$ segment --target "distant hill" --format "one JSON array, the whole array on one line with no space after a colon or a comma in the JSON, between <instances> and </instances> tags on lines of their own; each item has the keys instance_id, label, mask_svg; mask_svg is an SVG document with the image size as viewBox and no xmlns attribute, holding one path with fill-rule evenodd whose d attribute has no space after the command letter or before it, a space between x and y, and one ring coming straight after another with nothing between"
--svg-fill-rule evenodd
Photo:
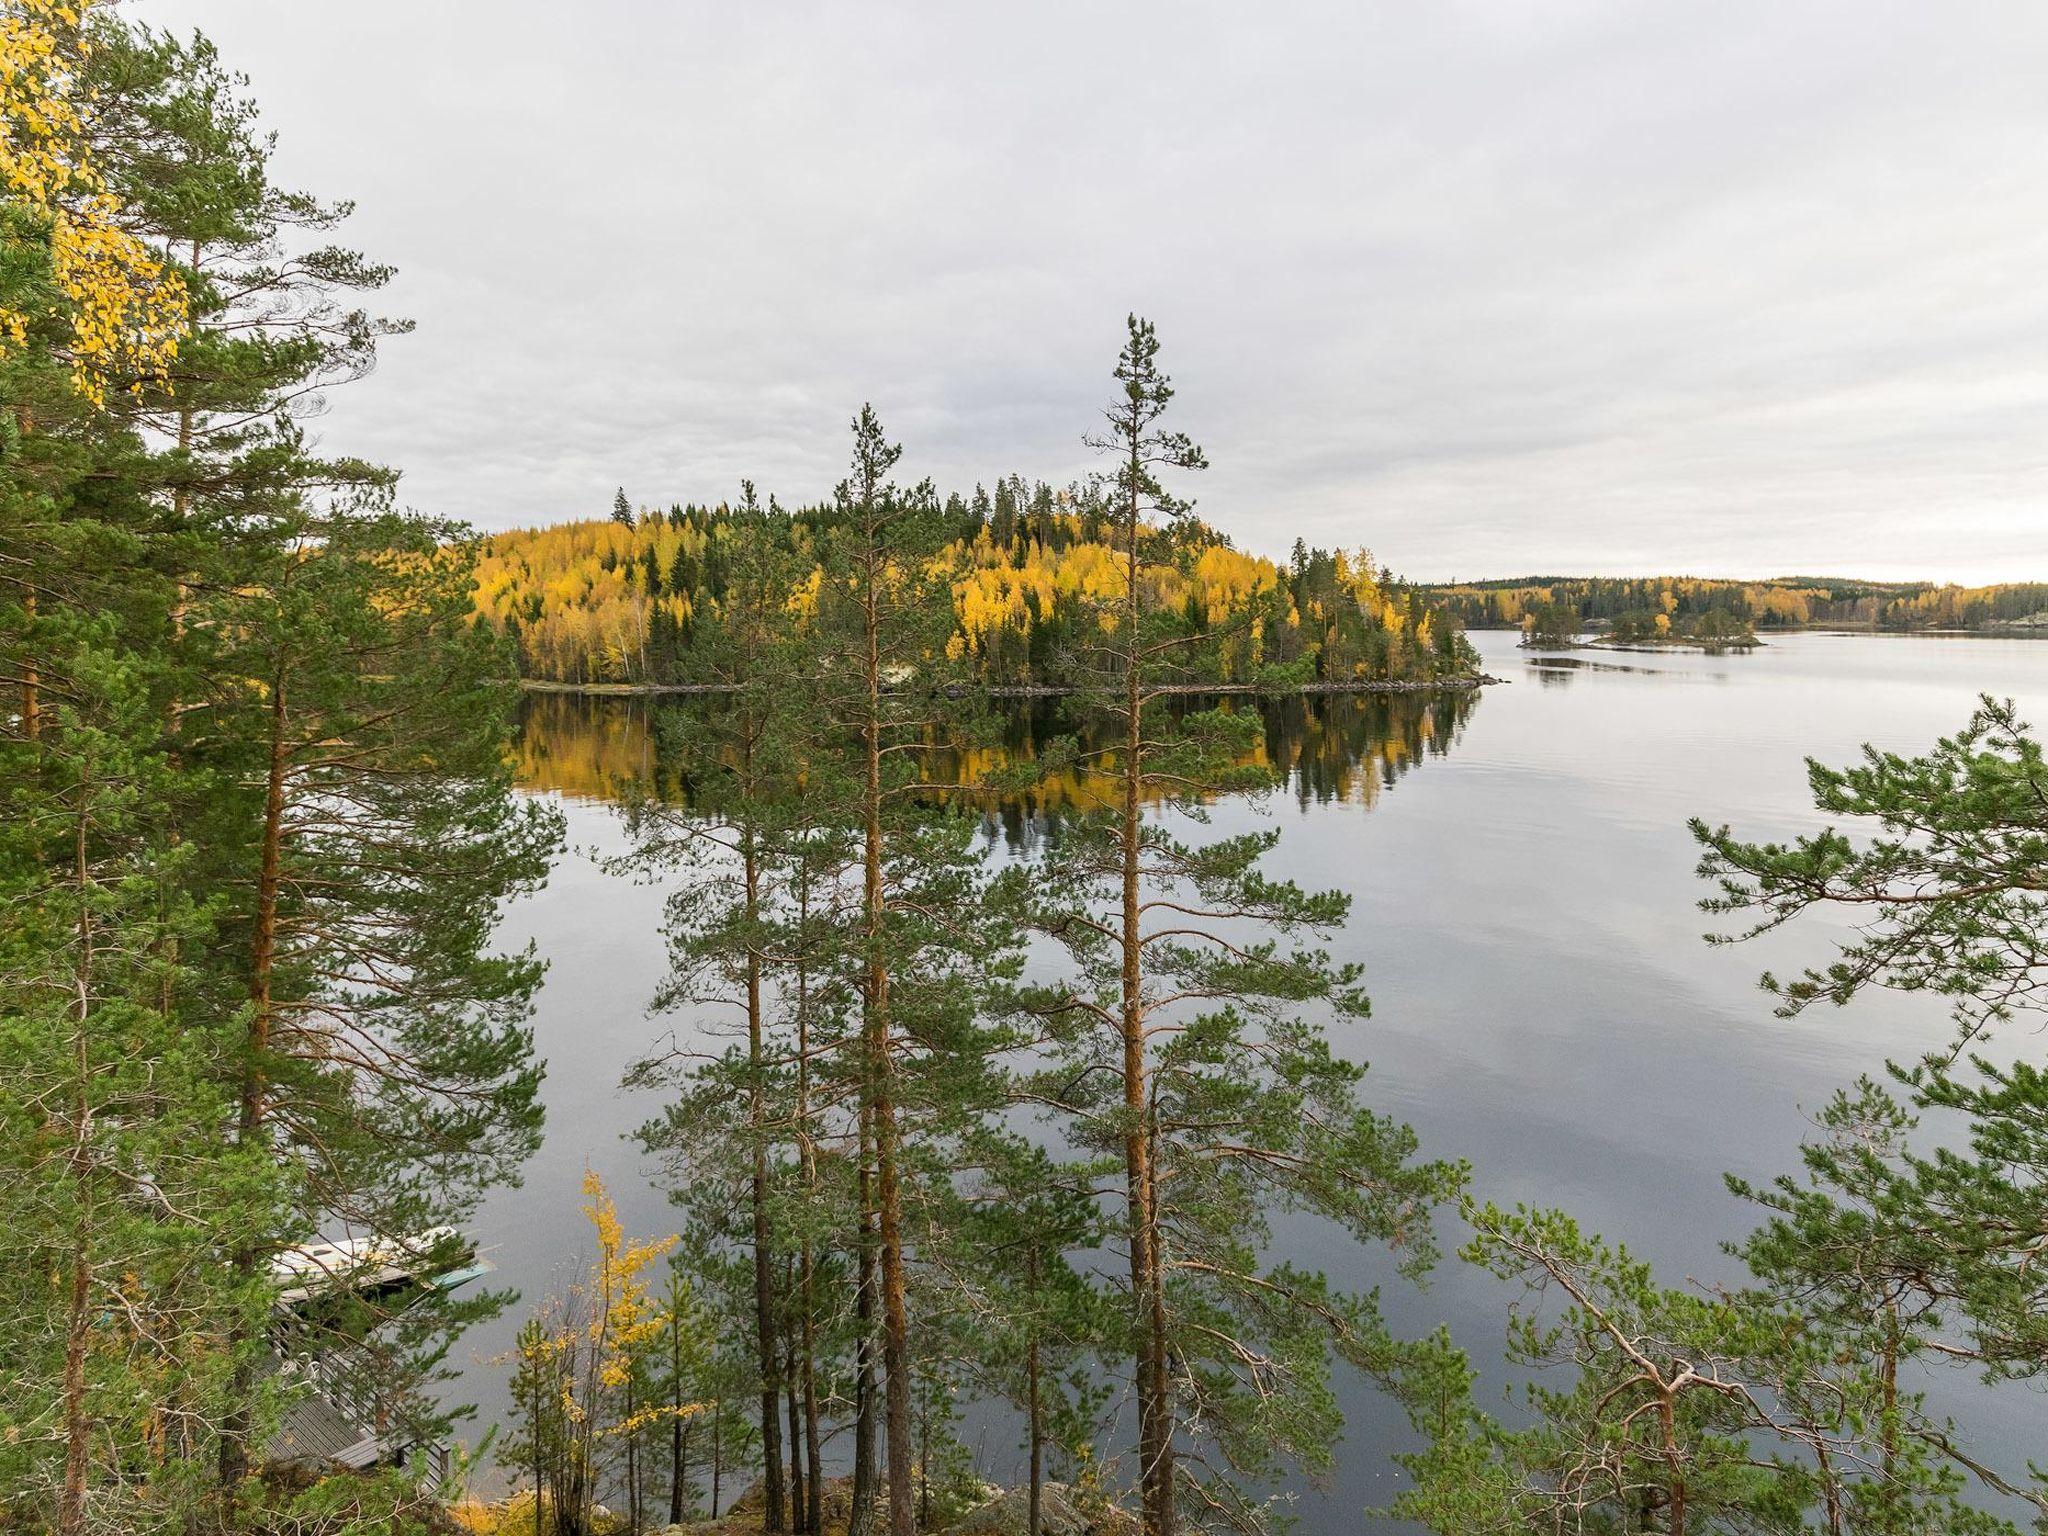
<instances>
[{"instance_id":1,"label":"distant hill","mask_svg":"<svg viewBox=\"0 0 2048 1536\"><path fill-rule=\"evenodd\" d=\"M1420 586L1430 599L1468 627L1521 627L1534 612L1564 606L1588 623L1661 613L1675 621L1719 613L1760 628L1839 624L1889 630L2029 628L2048 625L2048 583L2015 583L1978 587L1930 583L1886 583L1820 576L1786 576L1753 581L1674 576L1632 578L1533 576Z\"/></svg>"}]
</instances>

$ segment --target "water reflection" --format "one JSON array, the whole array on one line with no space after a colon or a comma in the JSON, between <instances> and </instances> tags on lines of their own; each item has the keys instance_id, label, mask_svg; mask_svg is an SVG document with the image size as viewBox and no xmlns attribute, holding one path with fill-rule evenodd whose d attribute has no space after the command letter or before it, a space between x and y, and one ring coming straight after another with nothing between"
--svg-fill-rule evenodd
<instances>
[{"instance_id":1,"label":"water reflection","mask_svg":"<svg viewBox=\"0 0 2048 1536\"><path fill-rule=\"evenodd\" d=\"M1258 711L1264 728L1243 762L1270 767L1302 808L1338 803L1367 807L1419 762L1450 752L1479 702L1477 691L1425 694L1299 696L1267 701L1229 700L1223 707ZM525 698L514 769L521 786L581 800L615 801L630 791L650 788L664 800L686 805L691 795L676 746L714 712L734 707L727 698L650 699L542 693ZM938 781L965 787L986 782L992 775L1041 758L1053 741L1079 734L1084 749L1098 745L1056 699L1011 704L989 727L938 741L927 768ZM988 797L985 810L989 835L1014 851L1025 851L1055 832L1064 817L1112 804L1114 781L1065 769L1047 773L1026 789Z\"/></svg>"},{"instance_id":2,"label":"water reflection","mask_svg":"<svg viewBox=\"0 0 2048 1536\"><path fill-rule=\"evenodd\" d=\"M655 773L653 718L657 705L645 698L601 697L555 693L528 693L523 697L513 763L516 782L525 789L561 794L574 800L609 801L620 799L631 785L648 782Z\"/></svg>"},{"instance_id":3,"label":"water reflection","mask_svg":"<svg viewBox=\"0 0 2048 1536\"><path fill-rule=\"evenodd\" d=\"M1635 674L1725 686L1734 674L1726 671L1698 671L1666 666L1650 666L1599 660L1580 655L1537 655L1524 658L1523 664L1542 686L1555 688L1567 685L1577 673ZM1708 653L1671 650L1660 653L1663 659L1689 655L1704 656ZM1747 659L1754 651L1728 653ZM1637 651L1647 651L1645 647L1633 647Z\"/></svg>"},{"instance_id":4,"label":"water reflection","mask_svg":"<svg viewBox=\"0 0 2048 1536\"><path fill-rule=\"evenodd\" d=\"M1538 671L1545 681L1551 680L1553 676L1564 675L1580 670L1619 673L1656 673L1659 669L1634 665L1593 660L1574 656L1536 656L1528 659L1525 665Z\"/></svg>"},{"instance_id":5,"label":"water reflection","mask_svg":"<svg viewBox=\"0 0 2048 1536\"><path fill-rule=\"evenodd\" d=\"M1690 815L1783 839L1815 824L1803 760L1852 761L1863 742L1914 753L1963 722L1980 692L2016 696L2031 719L2048 718L2048 642L1790 634L1750 657L1532 655L1506 631L1476 634L1487 671L1509 679L1480 698L1303 698L1262 706L1262 760L1285 772L1294 801L1271 871L1311 889L1343 888L1355 903L1331 956L1365 967L1375 1011L1332 1032L1333 1049L1372 1068L1366 1089L1374 1107L1416 1127L1426 1155L1468 1158L1481 1197L1558 1207L1637 1254L1671 1284L1738 1284L1742 1273L1723 1248L1759 1219L1727 1191L1724 1171L1760 1182L1796 1166L1812 1112L1842 1086L1946 1039L1945 1004L1926 995L1888 994L1796 1022L1774 1018L1756 975L1824 960L1838 931L1822 925L1734 950L1703 945ZM625 846L608 802L630 783L658 781L657 719L684 730L700 701L534 696L518 758L523 782L568 796L572 854L507 918L507 942L533 941L552 965L534 1020L547 1074L548 1137L518 1185L495 1190L474 1224L507 1285L541 1297L588 1234L576 1211L586 1170L606 1176L630 1231L672 1232L676 1214L625 1132L660 1106L618 1087L624 1067L668 1031L712 1040L708 1019L645 1013L668 968L661 932L665 890L607 872L596 858ZM1284 1223L1279 1255L1362 1288L1382 1283L1390 1324L1410 1338L1444 1325L1473 1358L1490 1401L1515 1374L1500 1355L1503 1320L1520 1292L1451 1261L1419 1292L1339 1233ZM1360 1379L1343 1376L1346 1445L1327 1481L1297 1487L1303 1536L1356 1536L1362 1509L1389 1497L1393 1450L1412 1447L1402 1415ZM1925 1377L1937 1412L1956 1415L1985 1459L2018 1466L2040 1451L2039 1414L1951 1371ZM512 1347L517 1311L475 1331L461 1347L459 1400L482 1403L481 1424L510 1421L503 1353ZM1053 784L992 811L992 853L1041 830L1075 801L1074 786ZM1004 716L999 753L1035 755L1065 726L1043 705ZM1216 833L1270 828L1239 806L1218 806ZM985 1472L1004 1478L1007 1436L993 1435ZM1442 759L1396 795L1384 791L1425 759Z\"/></svg>"}]
</instances>

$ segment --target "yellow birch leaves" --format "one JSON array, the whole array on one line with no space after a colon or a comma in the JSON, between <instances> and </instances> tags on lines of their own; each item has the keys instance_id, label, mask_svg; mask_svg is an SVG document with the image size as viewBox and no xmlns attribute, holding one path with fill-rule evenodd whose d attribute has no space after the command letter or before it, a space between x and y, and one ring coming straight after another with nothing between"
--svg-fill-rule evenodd
<instances>
[{"instance_id":1,"label":"yellow birch leaves","mask_svg":"<svg viewBox=\"0 0 2048 1536\"><path fill-rule=\"evenodd\" d=\"M638 1357L668 1323L668 1317L653 1301L643 1273L678 1244L678 1236L638 1242L626 1240L615 1206L600 1177L593 1170L584 1177L585 1212L595 1231L599 1250L591 1271L584 1327L600 1385L610 1393L624 1387ZM663 1411L658 1403L651 1408L627 1414L600 1428L601 1434L627 1434L651 1416L658 1417Z\"/></svg>"},{"instance_id":2,"label":"yellow birch leaves","mask_svg":"<svg viewBox=\"0 0 2048 1536\"><path fill-rule=\"evenodd\" d=\"M93 163L90 148L93 102L81 79L92 46L87 23L93 0L0 0L0 197L7 206L0 239L14 245L46 241L53 294L0 290L0 355L25 349L36 321L60 312L70 332L64 350L78 392L102 406L109 382L125 377L132 392L169 371L188 321L187 295L180 276L121 220L122 208Z\"/></svg>"}]
</instances>

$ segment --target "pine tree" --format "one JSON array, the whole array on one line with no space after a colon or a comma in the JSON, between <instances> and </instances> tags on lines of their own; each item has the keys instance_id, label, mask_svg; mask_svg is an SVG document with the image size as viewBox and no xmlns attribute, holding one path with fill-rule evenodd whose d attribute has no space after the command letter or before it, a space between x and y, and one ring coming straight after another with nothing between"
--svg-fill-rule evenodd
<instances>
[{"instance_id":1,"label":"pine tree","mask_svg":"<svg viewBox=\"0 0 2048 1536\"><path fill-rule=\"evenodd\" d=\"M1510 1325L1510 1361L1570 1373L1562 1387L1533 1384L1522 1424L1507 1428L1472 1408L1470 1367L1443 1337L1389 1357L1427 1451L1402 1458L1417 1484L1391 1511L1449 1533L1558 1524L1665 1531L2013 1531L1967 1499L1966 1478L2041 1508L2041 1490L1972 1456L1965 1437L1910 1388L1913 1367L1941 1358L1978 1362L1993 1377L2034 1375L2042 1365L2031 1235L2041 1228L2043 1074L2027 1062L1994 1066L1976 1046L1988 1031L2030 1010L2038 968L2044 789L2041 752L2010 707L1987 699L1966 729L1917 759L1870 750L1849 770L1808 764L1816 802L1824 812L1872 819L1880 833L1862 847L1836 827L1788 844L1751 844L1695 821L1705 874L1720 886L1705 910L1754 918L1722 943L1771 931L1826 903L1862 908L1866 921L1834 962L1785 982L1765 976L1787 1015L1825 999L1847 1006L1868 986L1887 986L1951 999L1957 1042L1913 1065L1889 1067L1896 1093L1865 1076L1822 1111L1800 1175L1729 1186L1770 1214L1736 1251L1757 1283L1715 1292L1664 1289L1626 1252L1584 1235L1564 1214L1467 1206L1471 1261L1563 1300L1555 1318L1521 1312ZM1963 1145L1917 1147L1917 1109L1959 1110Z\"/></svg>"},{"instance_id":2,"label":"pine tree","mask_svg":"<svg viewBox=\"0 0 2048 1536\"><path fill-rule=\"evenodd\" d=\"M854 419L851 473L838 489L817 622L826 656L821 691L826 716L848 745L849 816L858 853L857 915L850 938L859 1008L860 1167L874 1174L862 1196L863 1317L879 1323L889 1517L896 1536L908 1536L915 1524L913 1378L907 1212L917 1210L923 1187L946 1176L945 1148L1001 1100L993 1055L1004 1032L983 1025L988 992L1014 972L1017 937L1006 918L983 899L984 874L971 849L975 820L933 799L941 790L927 769L941 724L955 711L948 699L947 610L932 560L943 536L941 511L928 483L904 492L889 480L901 450L888 442L871 406ZM866 1522L863 1438L856 1420L855 1519ZM871 1423L872 1394L863 1390L861 1419Z\"/></svg>"},{"instance_id":3,"label":"pine tree","mask_svg":"<svg viewBox=\"0 0 2048 1536\"><path fill-rule=\"evenodd\" d=\"M1114 1159L1067 1163L1023 1139L991 1129L975 1138L973 1160L980 1170L951 1229L953 1251L943 1256L957 1300L965 1383L1022 1413L1026 1471L1026 1536L1042 1536L1048 1454L1076 1465L1088 1452L1107 1391L1088 1368L1093 1355L1114 1341L1114 1315L1074 1259L1099 1247L1104 1235L1093 1185L1116 1172Z\"/></svg>"},{"instance_id":4,"label":"pine tree","mask_svg":"<svg viewBox=\"0 0 2048 1536\"><path fill-rule=\"evenodd\" d=\"M11 1360L0 1399L6 1489L0 1508L42 1509L65 1536L86 1530L88 1497L96 1519L147 1522L186 1507L192 1492L174 1451L210 1429L215 1371L198 1339L209 1320L179 1276L205 1261L210 1240L235 1209L240 1168L194 1156L224 1107L203 1018L175 1006L188 980L175 955L205 926L180 888L184 853L167 839L159 807L175 771L158 747L162 676L119 644L103 616L58 639L69 615L62 608L46 616L43 682L55 699L29 752L6 752L7 834L0 855L7 917L0 930L0 1029L8 1069L0 1086L0 1117L13 1164L0 1205L0 1330ZM135 1457L160 1427L159 1455Z\"/></svg>"},{"instance_id":5,"label":"pine tree","mask_svg":"<svg viewBox=\"0 0 2048 1536\"><path fill-rule=\"evenodd\" d=\"M192 1517L202 1461L218 1459L233 1497L276 1396L261 1366L273 1323L269 1258L329 1222L408 1235L460 1214L481 1183L500 1177L534 1132L528 1046L517 1016L534 967L488 956L491 909L543 867L553 831L514 807L504 769L506 666L472 622L467 557L440 547L453 530L396 519L353 500L389 482L381 469L312 456L292 418L318 406L321 389L367 371L377 337L402 328L369 318L345 299L389 274L316 238L346 212L274 187L252 109L203 39L180 44L90 13L67 43L71 85L91 121L42 112L46 125L82 127L95 155L89 177L48 184L90 194L171 254L139 277L180 298L175 376L144 364L169 357L147 294L108 295L101 313L136 328L128 342L68 325L51 282L9 257L2 281L28 321L21 350L4 348L10 410L0 454L0 508L10 553L0 633L32 786L64 763L122 764L116 797L147 793L138 811L97 796L89 885L123 938L87 991L103 999L75 1033L112 1096L92 1119L125 1149L108 1165L163 1202L158 1223L184 1262L162 1270L140 1248L123 1259L130 1345L101 1355L160 1397L160 1421L109 1436L122 1465L87 1467L89 1498L135 1498ZM477 1308L419 1298L402 1318L341 1302L319 1324L380 1374L377 1406L401 1426L425 1412L417 1390L439 1347L432 1334ZM30 912L60 898L56 866L20 843L6 875ZM87 1277L146 1229L127 1223L132 1194L120 1209L99 1201ZM105 903L138 897L152 891L148 943ZM18 89L40 77L6 69L11 153ZM426 702L452 680L453 714L429 721ZM124 1061L154 1086L131 1095Z\"/></svg>"},{"instance_id":6,"label":"pine tree","mask_svg":"<svg viewBox=\"0 0 2048 1536\"><path fill-rule=\"evenodd\" d=\"M1325 1383L1332 1346L1362 1359L1380 1343L1370 1299L1333 1294L1322 1277L1262 1261L1267 1212L1278 1207L1314 1212L1356 1236L1402 1246L1411 1269L1429 1260L1428 1208L1457 1186L1458 1169L1413 1161L1414 1135L1359 1106L1360 1069L1331 1055L1316 1013L1363 1014L1356 974L1302 943L1339 925L1348 901L1269 880L1258 867L1274 836L1256 833L1199 845L1176 836L1147 809L1165 805L1198 817L1207 796L1269 784L1261 770L1241 767L1257 718L1224 710L1176 712L1163 693L1210 634L1188 631L1148 601L1147 554L1190 509L1159 477L1206 462L1190 439L1161 425L1174 391L1157 366L1157 334L1134 316L1115 373L1120 389L1095 446L1113 456L1108 516L1121 578L1076 669L1087 709L1105 723L1104 747L1070 755L1081 771L1108 782L1115 809L1074 820L1043 865L1012 877L1035 926L1064 944L1075 965L1068 984L1023 993L1022 1005L1052 1026L1060 1058L1040 1080L1078 1149L1120 1158L1124 1181L1118 1241L1129 1276L1127 1334L1138 1420L1137 1472L1148 1536L1172 1532L1183 1493L1246 1522L1258 1519L1233 1482L1176 1466L1194 1426L1237 1479L1259 1478L1285 1462L1324 1466L1338 1423Z\"/></svg>"},{"instance_id":7,"label":"pine tree","mask_svg":"<svg viewBox=\"0 0 2048 1536\"><path fill-rule=\"evenodd\" d=\"M747 520L733 526L725 620L715 640L697 653L695 676L733 692L670 737L668 763L695 792L684 804L670 805L642 789L625 811L634 850L617 865L661 877L689 873L667 904L666 934L673 966L656 1006L708 1005L733 1011L745 1030L744 1052L711 1071L657 1057L635 1068L633 1081L684 1087L704 1113L672 1113L643 1131L643 1140L678 1163L679 1187L698 1192L711 1164L721 1161L705 1144L705 1132L731 1130L711 1103L732 1092L746 1107L742 1126L754 1300L753 1336L758 1374L765 1531L786 1529L775 1289L777 1255L772 1236L769 1030L775 957L771 923L778 896L781 840L815 754L804 749L804 720L788 680L805 672L791 624L792 567L765 534L753 486L747 483L741 509Z\"/></svg>"},{"instance_id":8,"label":"pine tree","mask_svg":"<svg viewBox=\"0 0 2048 1536\"><path fill-rule=\"evenodd\" d=\"M196 1508L185 1450L212 1432L218 1380L203 1334L213 1308L233 1303L227 1286L185 1282L237 1211L245 1168L195 1157L224 1101L211 1072L218 1020L193 1002L191 961L209 920L168 807L192 789L163 729L177 671L168 640L175 593L165 575L167 534L147 448L135 430L134 391L155 389L187 335L185 290L143 242L105 167L123 145L116 107L90 80L94 48L112 31L89 7L19 6L0 35L0 235L0 549L0 683L12 697L0 716L0 780L7 802L0 856L0 1012L8 1071L0 1081L6 1164L0 1213L0 1332L10 1363L0 1390L0 1517L78 1533L90 1522L175 1521Z\"/></svg>"},{"instance_id":9,"label":"pine tree","mask_svg":"<svg viewBox=\"0 0 2048 1536\"><path fill-rule=\"evenodd\" d=\"M712 1348L707 1319L682 1274L672 1265L664 1300L665 1323L660 1352L660 1399L667 1407L668 1493L668 1523L680 1524L691 1516L696 1494L690 1475L690 1447L702 1417L703 1381Z\"/></svg>"},{"instance_id":10,"label":"pine tree","mask_svg":"<svg viewBox=\"0 0 2048 1536\"><path fill-rule=\"evenodd\" d=\"M512 796L503 749L508 701L498 647L467 620L468 563L437 526L403 518L346 513L302 521L303 541L284 546L235 594L220 627L237 638L229 663L256 685L213 710L184 737L187 753L248 790L219 796L193 834L220 855L237 894L222 915L247 1001L231 1068L239 1097L236 1143L266 1146L292 1192L267 1222L246 1225L232 1263L245 1275L330 1222L396 1241L458 1223L483 1190L511 1174L539 1136L538 1074L524 1014L541 969L531 954L494 954L491 933L503 903L543 877L559 836L556 812ZM232 1486L247 1470L246 1435L234 1425L222 1438L221 1475ZM419 1411L404 1380L396 1380L391 1412ZM245 1320L243 1379L254 1373L252 1329ZM451 1324L474 1314L475 1298L447 1316ZM434 1295L410 1298L417 1307L441 1307Z\"/></svg>"},{"instance_id":11,"label":"pine tree","mask_svg":"<svg viewBox=\"0 0 2048 1536\"><path fill-rule=\"evenodd\" d=\"M1872 826L1865 843L1834 825L1788 844L1750 843L1696 821L1692 829L1705 850L1700 871L1720 886L1705 910L1752 920L1722 943L1774 931L1821 907L1856 911L1859 930L1830 963L1789 979L1764 976L1788 1016L1824 1001L1846 1008L1871 987L1947 999L1954 1034L1915 1063L1888 1063L1889 1088L1866 1079L1833 1103L1821 1122L1827 1135L1803 1149L1803 1176L1733 1186L1772 1214L1741 1251L1760 1276L1823 1314L1877 1320L1876 1358L1894 1383L1902 1361L1918 1354L1975 1362L1995 1377L2037 1378L2048 1366L2048 1292L2034 1254L2048 1211L2048 1072L2031 1059L1994 1060L1983 1044L1993 1032L2042 1012L2043 932L2048 930L2048 773L2040 746L2011 703L1985 698L1964 729L1917 757L1866 749L1861 763L1840 770L1809 761L1808 778L1819 811ZM1931 1145L1915 1132L1923 1111L1950 1118L1962 1134ZM1986 1483L2010 1490L2014 1480L1965 1460Z\"/></svg>"},{"instance_id":12,"label":"pine tree","mask_svg":"<svg viewBox=\"0 0 2048 1536\"><path fill-rule=\"evenodd\" d=\"M1678 1536L1718 1532L1916 1532L1933 1530L2012 1535L2011 1525L1970 1509L1959 1497L1960 1479L1936 1454L1946 1433L1872 1361L1870 1320L1821 1318L1756 1290L1712 1293L1659 1287L1645 1264L1583 1232L1562 1213L1468 1205L1465 1214L1475 1233L1465 1257L1530 1292L1508 1326L1508 1360L1538 1373L1512 1426L1493 1421L1472 1405L1472 1372L1444 1336L1407 1350L1394 1372L1426 1450L1397 1457L1415 1480L1388 1513L1445 1533L1558 1529L1653 1531Z\"/></svg>"}]
</instances>

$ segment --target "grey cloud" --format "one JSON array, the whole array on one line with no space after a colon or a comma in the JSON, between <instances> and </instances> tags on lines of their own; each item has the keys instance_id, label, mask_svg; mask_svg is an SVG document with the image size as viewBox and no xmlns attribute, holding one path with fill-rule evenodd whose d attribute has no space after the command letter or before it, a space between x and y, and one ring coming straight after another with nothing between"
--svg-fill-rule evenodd
<instances>
[{"instance_id":1,"label":"grey cloud","mask_svg":"<svg viewBox=\"0 0 2048 1536\"><path fill-rule=\"evenodd\" d=\"M490 528L604 512L615 483L645 501L726 496L746 474L791 500L822 495L838 477L847 417L870 398L908 447L907 468L959 486L1015 469L1060 480L1090 467L1079 437L1094 424L1126 309L1159 321L1184 418L1217 465L1198 488L1204 512L1249 546L1278 553L1294 538L1368 545L1403 570L1438 577L1548 569L2048 576L2044 411L2048 404L2048 12L2028 0L1481 3L868 5L438 0L146 0L138 18L214 34L282 133L281 173L361 206L353 238L403 269L392 305L422 322L322 425L329 444L401 464L410 502Z\"/></svg>"}]
</instances>

